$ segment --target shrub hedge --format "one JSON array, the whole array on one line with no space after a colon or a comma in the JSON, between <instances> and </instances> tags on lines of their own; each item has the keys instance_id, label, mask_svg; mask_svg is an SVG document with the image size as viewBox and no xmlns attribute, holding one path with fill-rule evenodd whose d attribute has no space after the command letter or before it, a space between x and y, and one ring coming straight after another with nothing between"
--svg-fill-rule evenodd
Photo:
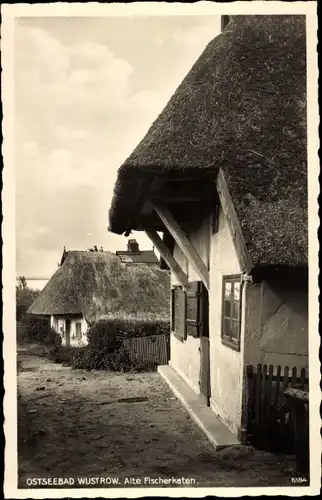
<instances>
[{"instance_id":1,"label":"shrub hedge","mask_svg":"<svg viewBox=\"0 0 322 500\"><path fill-rule=\"evenodd\" d=\"M21 319L19 323L17 323L17 340L20 344L31 342L40 343L44 345L51 346L57 346L61 345L61 337L50 325L49 321L44 319L38 318L31 315L25 314Z\"/></svg>"},{"instance_id":2,"label":"shrub hedge","mask_svg":"<svg viewBox=\"0 0 322 500\"><path fill-rule=\"evenodd\" d=\"M72 368L120 371L147 371L151 369L151 364L137 360L131 360L124 346L124 340L128 338L168 334L170 333L170 326L168 321L162 320L155 321L151 320L133 320L110 319L99 321L90 327L87 334L89 343L83 350L79 350L74 356L72 362Z\"/></svg>"},{"instance_id":3,"label":"shrub hedge","mask_svg":"<svg viewBox=\"0 0 322 500\"><path fill-rule=\"evenodd\" d=\"M50 327L49 322L26 315L20 325L24 331L24 339L28 342L37 342L52 347L48 352L49 358L56 363L70 366L74 369L118 371L148 371L156 369L151 363L130 359L127 351L124 346L124 340L128 338L143 337L166 334L170 334L170 327L169 322L162 320L123 320L119 319L113 320L101 320L91 326L87 332L88 340L88 345L81 347L61 346L61 336Z\"/></svg>"},{"instance_id":4,"label":"shrub hedge","mask_svg":"<svg viewBox=\"0 0 322 500\"><path fill-rule=\"evenodd\" d=\"M67 366L72 366L75 356L77 356L81 353L87 348L83 347L77 347L69 346L71 347L61 346L55 346L51 349L50 349L48 357L55 363L58 363Z\"/></svg>"},{"instance_id":5,"label":"shrub hedge","mask_svg":"<svg viewBox=\"0 0 322 500\"><path fill-rule=\"evenodd\" d=\"M122 339L126 338L143 337L155 336L156 335L170 334L170 324L169 320L163 319L104 319L99 321L89 329L89 335L91 335L92 328L99 333L100 336L111 335L113 332Z\"/></svg>"}]
</instances>

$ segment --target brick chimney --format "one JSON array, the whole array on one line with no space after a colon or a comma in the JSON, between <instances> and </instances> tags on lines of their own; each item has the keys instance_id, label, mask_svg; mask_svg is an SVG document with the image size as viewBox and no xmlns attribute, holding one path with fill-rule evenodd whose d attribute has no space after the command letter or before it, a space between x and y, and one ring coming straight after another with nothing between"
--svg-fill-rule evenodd
<instances>
[{"instance_id":1,"label":"brick chimney","mask_svg":"<svg viewBox=\"0 0 322 500\"><path fill-rule=\"evenodd\" d=\"M128 252L131 254L138 254L140 253L139 246L136 240L134 239L130 239L128 242L127 249L128 247Z\"/></svg>"}]
</instances>

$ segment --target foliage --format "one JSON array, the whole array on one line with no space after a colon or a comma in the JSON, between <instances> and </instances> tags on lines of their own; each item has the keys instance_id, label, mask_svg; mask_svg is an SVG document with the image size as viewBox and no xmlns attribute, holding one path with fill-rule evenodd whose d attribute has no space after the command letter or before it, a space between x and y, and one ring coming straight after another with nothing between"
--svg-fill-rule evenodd
<instances>
[{"instance_id":1,"label":"foliage","mask_svg":"<svg viewBox=\"0 0 322 500\"><path fill-rule=\"evenodd\" d=\"M120 345L120 341L117 334L118 334L117 323L112 321L106 328L106 321L99 321L90 327L87 333L88 340L89 346L106 353L111 353L115 351Z\"/></svg>"},{"instance_id":2,"label":"foliage","mask_svg":"<svg viewBox=\"0 0 322 500\"><path fill-rule=\"evenodd\" d=\"M73 358L72 365L73 368L119 371L146 371L152 368L149 364L138 360L131 360L127 351L124 346L124 342L125 338L148 336L169 333L169 323L165 321L147 321L139 320L135 321L131 320L101 320L92 326L88 332L88 338L89 344L83 350L79 350Z\"/></svg>"},{"instance_id":3,"label":"foliage","mask_svg":"<svg viewBox=\"0 0 322 500\"><path fill-rule=\"evenodd\" d=\"M169 332L169 324L165 321L161 321L155 322L151 321L115 320L102 320L91 326L88 332L88 345L80 347L73 346L67 347L61 345L61 337L44 320L40 320L30 315L24 318L24 325L27 332L28 341L39 342L53 347L48 351L48 357L54 362L70 366L74 369L97 370L115 371L122 372L133 371L137 372L144 371L148 371L155 368L152 364L139 360L130 359L129 355L124 346L124 339L126 338L165 334Z\"/></svg>"},{"instance_id":4,"label":"foliage","mask_svg":"<svg viewBox=\"0 0 322 500\"><path fill-rule=\"evenodd\" d=\"M54 346L49 352L49 357L54 363L58 363L69 366L72 366L74 358L78 356L85 348L83 347L74 347L58 346Z\"/></svg>"},{"instance_id":5,"label":"foliage","mask_svg":"<svg viewBox=\"0 0 322 500\"><path fill-rule=\"evenodd\" d=\"M20 323L17 326L17 340L19 343L34 342L39 342L45 345L59 345L61 342L61 337L51 328L48 320L36 317L27 313L34 300L39 296L40 291L28 287L25 277L21 276L16 287L16 321Z\"/></svg>"},{"instance_id":6,"label":"foliage","mask_svg":"<svg viewBox=\"0 0 322 500\"><path fill-rule=\"evenodd\" d=\"M40 292L39 290L34 290L28 287L25 277L20 277L17 285L16 286L16 321L20 321L27 312L29 308L38 296Z\"/></svg>"},{"instance_id":7,"label":"foliage","mask_svg":"<svg viewBox=\"0 0 322 500\"><path fill-rule=\"evenodd\" d=\"M21 343L31 342L40 343L46 345L53 345L59 346L61 343L61 337L54 329L50 327L49 321L44 319L38 318L31 315L24 315L22 319L19 323L18 330L18 336L17 340Z\"/></svg>"},{"instance_id":8,"label":"foliage","mask_svg":"<svg viewBox=\"0 0 322 500\"><path fill-rule=\"evenodd\" d=\"M20 276L18 280L17 288L20 290L23 290L27 288L27 282L25 277L24 276Z\"/></svg>"},{"instance_id":9,"label":"foliage","mask_svg":"<svg viewBox=\"0 0 322 500\"><path fill-rule=\"evenodd\" d=\"M169 320L163 319L140 319L128 318L122 319L117 318L113 319L103 319L98 322L88 331L89 343L103 342L97 337L101 337L105 338L114 335L122 340L125 339L137 337L146 337L158 335L170 335L170 324ZM90 337L94 334L91 332L95 332L93 338Z\"/></svg>"}]
</instances>

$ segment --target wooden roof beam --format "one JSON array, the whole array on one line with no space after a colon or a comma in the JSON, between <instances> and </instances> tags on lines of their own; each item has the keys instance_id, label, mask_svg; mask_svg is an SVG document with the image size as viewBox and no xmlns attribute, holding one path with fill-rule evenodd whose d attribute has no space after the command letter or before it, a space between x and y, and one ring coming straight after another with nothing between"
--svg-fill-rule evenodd
<instances>
[{"instance_id":1,"label":"wooden roof beam","mask_svg":"<svg viewBox=\"0 0 322 500\"><path fill-rule=\"evenodd\" d=\"M153 244L159 252L166 263L178 280L181 285L185 287L188 282L188 277L184 272L181 267L177 262L168 248L162 240L156 231L146 229L145 231L147 235Z\"/></svg>"},{"instance_id":2,"label":"wooden roof beam","mask_svg":"<svg viewBox=\"0 0 322 500\"><path fill-rule=\"evenodd\" d=\"M209 289L209 271L207 267L189 240L185 233L169 211L166 207L158 204L153 204L154 209L166 227L170 234L171 234L183 253L188 260L195 269L208 291Z\"/></svg>"},{"instance_id":3,"label":"wooden roof beam","mask_svg":"<svg viewBox=\"0 0 322 500\"><path fill-rule=\"evenodd\" d=\"M216 184L217 190L222 208L228 223L233 241L237 252L237 256L242 270L248 273L250 273L253 267L251 259L247 250L242 231L229 191L223 171L220 169L217 177Z\"/></svg>"}]
</instances>

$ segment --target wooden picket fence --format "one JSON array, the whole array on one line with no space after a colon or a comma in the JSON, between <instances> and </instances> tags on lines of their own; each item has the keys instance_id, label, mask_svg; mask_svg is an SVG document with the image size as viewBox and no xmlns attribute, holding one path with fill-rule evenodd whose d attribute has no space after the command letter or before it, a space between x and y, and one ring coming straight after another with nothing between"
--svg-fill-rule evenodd
<instances>
[{"instance_id":1,"label":"wooden picket fence","mask_svg":"<svg viewBox=\"0 0 322 500\"><path fill-rule=\"evenodd\" d=\"M125 339L124 344L125 348L128 352L131 360L138 360L147 363L150 370L156 371L158 365L168 364L170 356L169 341L170 343L169 335L158 335L146 337L140 337Z\"/></svg>"},{"instance_id":2,"label":"wooden picket fence","mask_svg":"<svg viewBox=\"0 0 322 500\"><path fill-rule=\"evenodd\" d=\"M295 439L291 408L284 395L284 391L289 387L298 387L308 391L308 373L304 368L299 370L295 367L293 368L269 365L269 366L260 364L255 368L251 365L246 366L243 420L243 425L245 432L243 441L252 443L263 449L271 449L276 451L293 452Z\"/></svg>"}]
</instances>

